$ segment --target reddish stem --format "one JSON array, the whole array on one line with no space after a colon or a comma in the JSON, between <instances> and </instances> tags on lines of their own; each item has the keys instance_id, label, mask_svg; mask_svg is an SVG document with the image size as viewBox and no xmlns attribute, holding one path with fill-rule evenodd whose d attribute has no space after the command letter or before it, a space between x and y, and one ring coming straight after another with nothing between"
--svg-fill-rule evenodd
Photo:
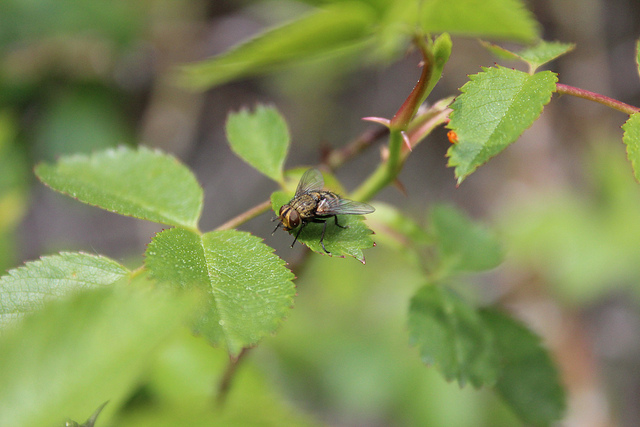
<instances>
[{"instance_id":1,"label":"reddish stem","mask_svg":"<svg viewBox=\"0 0 640 427\"><path fill-rule=\"evenodd\" d=\"M394 116L390 122L390 129L395 130L402 131L406 130L408 125L423 101L433 72L433 55L429 47L421 37L416 37L416 44L419 47L423 57L423 67L421 75L416 85Z\"/></svg>"},{"instance_id":2,"label":"reddish stem","mask_svg":"<svg viewBox=\"0 0 640 427\"><path fill-rule=\"evenodd\" d=\"M562 94L566 94L589 100L596 102L630 115L637 113L640 113L640 108L630 105L609 97L586 90L562 84L557 84L556 87L558 93Z\"/></svg>"}]
</instances>

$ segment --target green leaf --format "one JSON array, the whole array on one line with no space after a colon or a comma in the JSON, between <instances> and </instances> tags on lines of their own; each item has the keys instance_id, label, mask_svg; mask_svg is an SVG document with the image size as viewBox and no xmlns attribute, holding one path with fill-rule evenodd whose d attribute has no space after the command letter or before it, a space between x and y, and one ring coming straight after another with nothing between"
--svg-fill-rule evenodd
<instances>
[{"instance_id":1,"label":"green leaf","mask_svg":"<svg viewBox=\"0 0 640 427\"><path fill-rule=\"evenodd\" d=\"M385 5L384 10L380 15L380 19L376 24L376 29L373 35L374 39L373 59L384 63L401 56L405 52L410 41L412 34L410 30L416 28L417 24L417 19L420 3L413 0L398 0L388 1L384 0Z\"/></svg>"},{"instance_id":2,"label":"green leaf","mask_svg":"<svg viewBox=\"0 0 640 427\"><path fill-rule=\"evenodd\" d=\"M483 310L480 314L488 328L492 331L495 338L495 345L500 365L500 372L495 387L502 397L526 425L548 426L562 417L566 406L564 389L560 383L559 375L546 350L542 348L539 338L527 328L506 314L493 310Z\"/></svg>"},{"instance_id":3,"label":"green leaf","mask_svg":"<svg viewBox=\"0 0 640 427\"><path fill-rule=\"evenodd\" d=\"M156 291L151 292L116 286L81 293L64 300L50 303L42 310L27 317L15 329L10 329L0 337L0 417L6 426L42 426L57 425L65 419L87 419L103 402L110 401L105 412L110 412L133 392L141 371L147 366L153 351L179 328L193 309L193 301Z\"/></svg>"},{"instance_id":4,"label":"green leaf","mask_svg":"<svg viewBox=\"0 0 640 427\"><path fill-rule=\"evenodd\" d=\"M626 146L628 160L631 162L636 180L640 181L640 113L637 113L630 116L630 117L622 127L624 131L623 140Z\"/></svg>"},{"instance_id":5,"label":"green leaf","mask_svg":"<svg viewBox=\"0 0 640 427\"><path fill-rule=\"evenodd\" d=\"M181 164L172 156L142 147L136 150L125 147L111 149L88 156L78 155L61 158L56 164L41 164L36 167L35 172L41 181L55 190L68 195L88 204L94 205L113 212L161 223L195 229L202 209L203 191L196 179L188 168Z\"/></svg>"},{"instance_id":6,"label":"green leaf","mask_svg":"<svg viewBox=\"0 0 640 427\"><path fill-rule=\"evenodd\" d=\"M451 106L453 111L450 116L449 128L456 132L458 142L450 147L447 154L449 158L448 166L454 166L457 179L459 184L478 167L496 155L517 139L539 116L544 106L549 102L557 81L557 75L548 71L540 72L532 75L519 71L498 66L494 68L483 68L483 72L470 76L470 80L461 89L462 94L458 96Z\"/></svg>"},{"instance_id":7,"label":"green leaf","mask_svg":"<svg viewBox=\"0 0 640 427\"><path fill-rule=\"evenodd\" d=\"M11 270L5 275L0 278L0 325L11 323L20 318L26 313L41 308L46 301L59 298L76 291L110 285L129 275L130 271L118 263L106 257L82 253L62 253L58 255L43 257L39 260L26 263L23 267Z\"/></svg>"},{"instance_id":8,"label":"green leaf","mask_svg":"<svg viewBox=\"0 0 640 427\"><path fill-rule=\"evenodd\" d=\"M364 217L359 215L338 215L338 224L348 228L343 228L336 226L332 218L328 218L324 240L324 244L330 255L339 257L350 256L365 264L365 259L363 249L372 248L375 244L371 236L374 232L363 223ZM308 223L300 232L297 241L302 243L315 252L320 254L327 255L320 243L320 239L324 225L321 223ZM282 206L290 201L293 196L289 193L279 191L272 193L271 199L273 210L277 214ZM293 236L299 231L299 227L289 233Z\"/></svg>"},{"instance_id":9,"label":"green leaf","mask_svg":"<svg viewBox=\"0 0 640 427\"><path fill-rule=\"evenodd\" d=\"M526 9L524 2L517 0L426 0L423 4L420 14L421 23L423 31L429 33L447 32L455 34L523 41L531 41L537 38L539 34L539 25L531 12Z\"/></svg>"},{"instance_id":10,"label":"green leaf","mask_svg":"<svg viewBox=\"0 0 640 427\"><path fill-rule=\"evenodd\" d=\"M434 87L440 79L445 65L448 61L452 50L452 42L448 33L441 34L434 42L432 49L434 57L433 71L426 92L425 98L430 94Z\"/></svg>"},{"instance_id":11,"label":"green leaf","mask_svg":"<svg viewBox=\"0 0 640 427\"><path fill-rule=\"evenodd\" d=\"M236 356L244 348L256 344L262 337L275 331L292 306L296 287L292 284L293 274L286 268L283 260L273 254L273 249L267 246L258 238L248 233L235 230L215 231L201 235L184 229L174 228L158 233L147 247L145 263L154 278L177 287L200 289L207 295L206 311L196 324L196 329L215 345L226 345L230 354Z\"/></svg>"},{"instance_id":12,"label":"green leaf","mask_svg":"<svg viewBox=\"0 0 640 427\"><path fill-rule=\"evenodd\" d=\"M253 113L245 109L235 113L229 114L226 125L226 133L232 149L237 155L266 176L278 182L283 183L283 167L287 154L290 142L289 132L286 122L275 108L258 105Z\"/></svg>"},{"instance_id":13,"label":"green leaf","mask_svg":"<svg viewBox=\"0 0 640 427\"><path fill-rule=\"evenodd\" d=\"M428 284L420 289L411 300L409 311L409 323L410 343L418 347L424 363L436 365L448 381L457 380L461 387L468 381L476 387L495 383L497 373L491 332L484 325L478 312L470 306L451 290L434 284Z\"/></svg>"},{"instance_id":14,"label":"green leaf","mask_svg":"<svg viewBox=\"0 0 640 427\"><path fill-rule=\"evenodd\" d=\"M518 52L514 52L488 42L480 41L484 47L497 56L505 59L518 60L523 61L529 65L529 69L531 74L539 67L571 51L575 48L575 44L569 43L552 42L540 41L537 45L526 48Z\"/></svg>"},{"instance_id":15,"label":"green leaf","mask_svg":"<svg viewBox=\"0 0 640 427\"><path fill-rule=\"evenodd\" d=\"M181 82L186 86L198 89L210 88L236 79L263 74L300 61L365 43L373 32L372 22L373 16L371 11L363 2L339 2L317 10L292 22L267 31L248 41L222 54L199 63L183 67L180 77Z\"/></svg>"},{"instance_id":16,"label":"green leaf","mask_svg":"<svg viewBox=\"0 0 640 427\"><path fill-rule=\"evenodd\" d=\"M430 214L431 228L441 260L453 271L479 271L488 270L496 267L503 261L503 252L499 241L488 229L472 221L465 215L455 208L443 205L438 205L432 209Z\"/></svg>"}]
</instances>

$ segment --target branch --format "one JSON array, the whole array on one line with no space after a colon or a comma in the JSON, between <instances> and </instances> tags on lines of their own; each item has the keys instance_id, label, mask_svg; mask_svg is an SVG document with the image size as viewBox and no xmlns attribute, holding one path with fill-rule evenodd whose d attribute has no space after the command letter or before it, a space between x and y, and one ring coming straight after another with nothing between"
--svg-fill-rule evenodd
<instances>
[{"instance_id":1,"label":"branch","mask_svg":"<svg viewBox=\"0 0 640 427\"><path fill-rule=\"evenodd\" d=\"M266 200L241 214L231 219L225 223L216 228L217 231L221 230L225 230L235 228L240 225L252 219L269 210L271 206L271 200Z\"/></svg>"},{"instance_id":2,"label":"branch","mask_svg":"<svg viewBox=\"0 0 640 427\"><path fill-rule=\"evenodd\" d=\"M609 97L586 90L562 84L557 84L556 87L558 93L562 94L566 94L593 101L630 115L640 112L640 108L630 105Z\"/></svg>"},{"instance_id":3,"label":"branch","mask_svg":"<svg viewBox=\"0 0 640 427\"><path fill-rule=\"evenodd\" d=\"M372 145L375 141L388 133L388 128L376 126L366 130L358 137L342 148L333 149L323 154L323 158L322 163L326 165L331 170L337 169L345 163L353 158L365 149Z\"/></svg>"},{"instance_id":4,"label":"branch","mask_svg":"<svg viewBox=\"0 0 640 427\"><path fill-rule=\"evenodd\" d=\"M216 403L218 406L222 406L226 400L227 396L228 396L232 380L237 369L239 363L247 352L248 348L243 348L236 358L230 356L229 362L225 371L218 385L218 392L216 396Z\"/></svg>"}]
</instances>

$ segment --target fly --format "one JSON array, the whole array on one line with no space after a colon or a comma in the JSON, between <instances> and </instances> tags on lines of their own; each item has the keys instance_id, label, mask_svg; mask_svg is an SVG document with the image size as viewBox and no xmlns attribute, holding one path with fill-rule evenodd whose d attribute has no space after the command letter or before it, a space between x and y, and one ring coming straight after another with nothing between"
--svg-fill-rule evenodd
<instances>
[{"instance_id":1,"label":"fly","mask_svg":"<svg viewBox=\"0 0 640 427\"><path fill-rule=\"evenodd\" d=\"M313 168L306 171L301 178L293 198L280 208L279 215L276 219L280 221L274 230L272 234L281 226L288 232L299 227L291 247L295 244L302 229L309 223L324 223L320 243L326 253L331 254L325 247L323 241L327 225L327 220L333 217L335 225L343 229L348 227L339 225L337 215L362 215L372 213L375 209L368 204L342 198L338 195L328 190L323 190L324 184L323 176L319 170Z\"/></svg>"}]
</instances>

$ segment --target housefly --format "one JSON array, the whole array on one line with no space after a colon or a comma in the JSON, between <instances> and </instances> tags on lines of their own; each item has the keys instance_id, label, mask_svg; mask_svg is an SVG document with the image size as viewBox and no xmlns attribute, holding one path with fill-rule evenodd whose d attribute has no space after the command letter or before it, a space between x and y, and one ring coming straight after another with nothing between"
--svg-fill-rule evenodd
<instances>
[{"instance_id":1,"label":"housefly","mask_svg":"<svg viewBox=\"0 0 640 427\"><path fill-rule=\"evenodd\" d=\"M365 203L344 199L331 191L323 190L324 184L323 176L319 170L313 168L306 171L301 178L293 198L279 209L279 216L275 219L280 221L274 230L272 234L281 226L288 232L299 227L291 247L295 244L302 229L309 223L324 223L320 243L326 253L331 254L325 247L323 241L327 225L327 220L333 217L335 225L341 228L348 228L339 224L337 215L362 215L372 213L376 209Z\"/></svg>"}]
</instances>

